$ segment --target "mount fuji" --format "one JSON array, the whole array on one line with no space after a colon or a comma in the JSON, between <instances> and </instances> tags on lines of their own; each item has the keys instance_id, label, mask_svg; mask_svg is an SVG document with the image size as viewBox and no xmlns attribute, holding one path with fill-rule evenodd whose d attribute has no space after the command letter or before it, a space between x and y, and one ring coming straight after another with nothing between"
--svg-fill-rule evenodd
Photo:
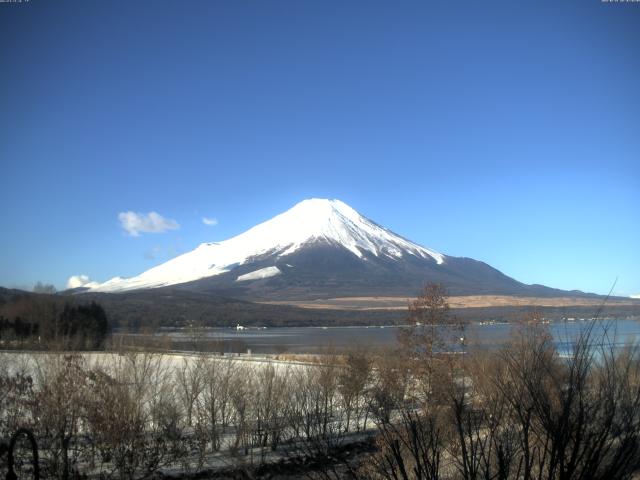
<instances>
[{"instance_id":1,"label":"mount fuji","mask_svg":"<svg viewBox=\"0 0 640 480\"><path fill-rule=\"evenodd\" d=\"M452 295L473 295L484 294L507 295L566 296L569 292L536 285L526 285L511 278L485 263L468 258L448 256L410 241L373 222L340 200L308 199L297 204L287 211L228 240L201 244L197 248L131 278L117 277L100 284L90 284L87 291L115 293L172 286L176 288L255 300L276 299L313 299L329 297L387 295L413 295L427 282L439 282L445 285Z\"/></svg>"}]
</instances>

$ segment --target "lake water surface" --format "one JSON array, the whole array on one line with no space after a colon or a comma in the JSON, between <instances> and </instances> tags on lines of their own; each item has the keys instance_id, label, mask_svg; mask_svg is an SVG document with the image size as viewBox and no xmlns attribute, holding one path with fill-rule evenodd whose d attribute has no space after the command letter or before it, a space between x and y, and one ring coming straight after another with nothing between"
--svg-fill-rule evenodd
<instances>
[{"instance_id":1,"label":"lake water surface","mask_svg":"<svg viewBox=\"0 0 640 480\"><path fill-rule=\"evenodd\" d=\"M259 329L247 328L240 330L229 328L217 328L207 329L205 334L207 339L221 342L236 351L250 350L254 353L314 353L329 349L343 350L356 347L371 348L392 346L396 343L398 329L403 327L383 326L355 327L283 327ZM607 319L596 321L593 327L593 339L597 343L605 341L618 347L640 342L640 319ZM496 348L508 341L518 326L514 324L499 323L482 325L477 323L468 325L460 338L464 338L465 346L471 348ZM552 322L547 326L554 338L558 349L563 353L569 350L580 333L585 331L592 324L590 320L565 322ZM187 339L190 334L182 329L168 333L174 340Z\"/></svg>"}]
</instances>

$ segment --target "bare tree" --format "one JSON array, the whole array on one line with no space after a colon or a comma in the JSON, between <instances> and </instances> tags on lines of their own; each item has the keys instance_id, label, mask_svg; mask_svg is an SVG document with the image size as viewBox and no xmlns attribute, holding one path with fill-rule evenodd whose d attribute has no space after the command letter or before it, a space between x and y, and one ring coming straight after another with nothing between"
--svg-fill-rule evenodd
<instances>
[{"instance_id":1,"label":"bare tree","mask_svg":"<svg viewBox=\"0 0 640 480\"><path fill-rule=\"evenodd\" d=\"M460 351L460 345L464 346L465 332L465 324L449 314L448 293L441 284L429 283L418 297L409 304L407 326L399 328L398 339L401 349L399 353L411 370L411 379L412 387L409 392L412 396L422 396L421 401L442 402L445 389L441 388L442 384L450 382L450 378L460 368L464 358L464 351Z\"/></svg>"},{"instance_id":2,"label":"bare tree","mask_svg":"<svg viewBox=\"0 0 640 480\"><path fill-rule=\"evenodd\" d=\"M392 418L392 414L395 410L403 407L409 384L410 376L410 370L407 364L405 357L400 355L395 351L390 351L375 357L373 365L373 378L371 387L368 393L368 407L370 412L374 419L379 425L389 423Z\"/></svg>"},{"instance_id":3,"label":"bare tree","mask_svg":"<svg viewBox=\"0 0 640 480\"><path fill-rule=\"evenodd\" d=\"M76 444L82 428L84 401L87 394L87 380L83 357L79 355L47 355L39 358L37 365L37 383L39 387L37 391L32 413L37 433L42 442L48 455L42 455L46 466L43 470L65 480L76 470L80 452Z\"/></svg>"},{"instance_id":4,"label":"bare tree","mask_svg":"<svg viewBox=\"0 0 640 480\"><path fill-rule=\"evenodd\" d=\"M243 452L245 456L249 454L251 431L252 427L251 422L251 409L253 405L253 372L245 365L241 365L237 370L231 381L230 396L231 404L233 408L233 420L235 428L235 437L232 446L232 452L235 454Z\"/></svg>"},{"instance_id":5,"label":"bare tree","mask_svg":"<svg viewBox=\"0 0 640 480\"><path fill-rule=\"evenodd\" d=\"M362 350L355 350L347 354L345 360L343 368L339 371L338 378L338 390L341 400L342 413L346 418L345 430L349 431L351 427L351 421L355 421L355 430L360 431L360 419L365 416L364 427L366 427L366 416L367 406L365 398L366 391L370 383L372 371L372 360L368 354Z\"/></svg>"},{"instance_id":6,"label":"bare tree","mask_svg":"<svg viewBox=\"0 0 640 480\"><path fill-rule=\"evenodd\" d=\"M185 455L182 417L173 392L172 378L161 355L148 353L112 356L105 369L95 368L91 371L91 393L87 398L87 428L91 433L94 451L97 455L96 462L103 476L117 475L122 480L148 476L162 466L177 462Z\"/></svg>"},{"instance_id":7,"label":"bare tree","mask_svg":"<svg viewBox=\"0 0 640 480\"><path fill-rule=\"evenodd\" d=\"M256 406L255 411L255 433L257 437L257 442L260 447L262 460L263 459L267 445L272 451L276 449L282 437L286 422L286 386L288 379L288 370L278 369L272 363L257 369L254 386Z\"/></svg>"},{"instance_id":8,"label":"bare tree","mask_svg":"<svg viewBox=\"0 0 640 480\"><path fill-rule=\"evenodd\" d=\"M206 422L206 429L212 450L216 451L220 449L222 436L228 428L232 418L233 410L231 398L233 380L236 375L237 367L236 362L229 358L215 358L208 357L205 362L203 376L203 390L201 400L199 404L199 414Z\"/></svg>"},{"instance_id":9,"label":"bare tree","mask_svg":"<svg viewBox=\"0 0 640 480\"><path fill-rule=\"evenodd\" d=\"M203 357L199 356L195 358L183 357L180 365L176 368L175 375L175 380L177 388L176 392L181 401L186 417L186 422L189 427L193 427L193 414L196 403L204 388L204 380L205 362Z\"/></svg>"},{"instance_id":10,"label":"bare tree","mask_svg":"<svg viewBox=\"0 0 640 480\"><path fill-rule=\"evenodd\" d=\"M433 411L428 414L405 408L400 410L394 422L380 423L377 440L378 452L371 457L371 461L364 464L358 473L364 478L390 478L406 480L413 479L425 479L434 480L442 478L442 467L445 442L445 429L441 420Z\"/></svg>"}]
</instances>

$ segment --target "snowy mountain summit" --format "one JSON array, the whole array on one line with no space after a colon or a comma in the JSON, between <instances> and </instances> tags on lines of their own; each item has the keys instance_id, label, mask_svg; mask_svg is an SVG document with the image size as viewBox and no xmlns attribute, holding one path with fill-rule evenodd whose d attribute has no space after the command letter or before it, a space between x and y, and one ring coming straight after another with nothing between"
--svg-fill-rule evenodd
<instances>
[{"instance_id":1,"label":"snowy mountain summit","mask_svg":"<svg viewBox=\"0 0 640 480\"><path fill-rule=\"evenodd\" d=\"M352 259L361 263L386 264L406 260L438 266L446 263L449 257L411 242L368 219L340 200L308 199L297 204L289 210L234 237L221 242L203 243L195 249L131 278L114 278L104 283L91 286L90 291L117 292L138 289L154 288L191 282L212 277L224 277L227 282L242 283L268 279L295 270L298 266L309 269L310 264L324 258L321 262L325 266L332 263L331 257L339 258L342 265L348 252L347 263L353 264ZM312 260L302 254L307 250L315 252Z\"/></svg>"}]
</instances>

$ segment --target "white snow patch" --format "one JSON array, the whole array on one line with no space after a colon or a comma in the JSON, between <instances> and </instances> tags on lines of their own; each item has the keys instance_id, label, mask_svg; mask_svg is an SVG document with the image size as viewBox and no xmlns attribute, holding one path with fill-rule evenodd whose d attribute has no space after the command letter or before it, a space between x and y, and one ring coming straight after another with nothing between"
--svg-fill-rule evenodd
<instances>
[{"instance_id":1,"label":"white snow patch","mask_svg":"<svg viewBox=\"0 0 640 480\"><path fill-rule=\"evenodd\" d=\"M278 267L273 266L264 268L242 275L238 276L236 280L238 282L261 279L272 277L280 274L281 272Z\"/></svg>"}]
</instances>

